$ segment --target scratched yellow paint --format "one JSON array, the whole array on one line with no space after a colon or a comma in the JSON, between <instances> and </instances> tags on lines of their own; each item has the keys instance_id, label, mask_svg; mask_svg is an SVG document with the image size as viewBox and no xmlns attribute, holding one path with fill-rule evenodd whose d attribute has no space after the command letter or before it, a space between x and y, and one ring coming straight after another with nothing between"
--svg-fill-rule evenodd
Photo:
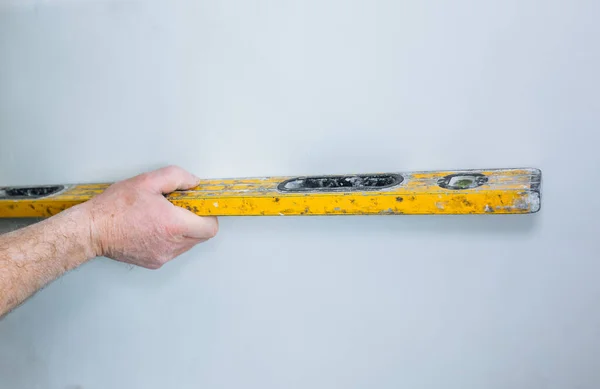
<instances>
[{"instance_id":1,"label":"scratched yellow paint","mask_svg":"<svg viewBox=\"0 0 600 389\"><path fill-rule=\"evenodd\" d=\"M165 196L173 204L187 209L199 215L236 216L319 215L388 215L411 214L519 214L537 212L540 208L539 185L541 173L538 169L497 169L472 171L447 171L400 173L404 180L398 185L380 190L352 190L344 188L340 191L315 190L308 192L283 192L278 189L278 184L295 177L277 177L211 180L203 180L197 187L187 191L178 191ZM104 191L111 184L85 184L68 186L60 193L37 199L0 199L0 217L48 217L77 204L84 202ZM449 189L441 187L438 181L451 174L469 175L482 173L488 181L479 187L468 189Z\"/></svg>"}]
</instances>

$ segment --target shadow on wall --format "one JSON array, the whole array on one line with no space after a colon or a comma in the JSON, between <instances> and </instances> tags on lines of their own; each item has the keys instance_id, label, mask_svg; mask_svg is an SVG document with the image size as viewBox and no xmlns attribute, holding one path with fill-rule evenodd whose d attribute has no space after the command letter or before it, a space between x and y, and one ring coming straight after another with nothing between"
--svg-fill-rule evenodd
<instances>
[{"instance_id":1,"label":"shadow on wall","mask_svg":"<svg viewBox=\"0 0 600 389\"><path fill-rule=\"evenodd\" d=\"M221 221L225 222L223 226L234 225L241 227L245 225L252 230L263 227L268 230L272 228L279 230L283 224L302 230L312 231L335 230L339 232L349 231L364 232L408 233L414 234L425 233L437 235L458 234L526 234L533 231L539 223L540 213L531 215L434 215L374 216L323 216L269 217L220 217ZM0 234L7 233L43 220L35 218L0 219Z\"/></svg>"},{"instance_id":2,"label":"shadow on wall","mask_svg":"<svg viewBox=\"0 0 600 389\"><path fill-rule=\"evenodd\" d=\"M281 232L281 227L293 228L295 232L309 234L313 232L322 234L326 231L335 231L339 233L388 234L433 235L449 235L460 234L477 235L488 234L526 235L535 231L536 227L541 224L540 219L540 213L521 215L397 215L375 216L311 216L289 217L249 217L221 218L221 230L225 232L228 226L233 226L237 229L248 227L248 233L261 233L261 229Z\"/></svg>"}]
</instances>

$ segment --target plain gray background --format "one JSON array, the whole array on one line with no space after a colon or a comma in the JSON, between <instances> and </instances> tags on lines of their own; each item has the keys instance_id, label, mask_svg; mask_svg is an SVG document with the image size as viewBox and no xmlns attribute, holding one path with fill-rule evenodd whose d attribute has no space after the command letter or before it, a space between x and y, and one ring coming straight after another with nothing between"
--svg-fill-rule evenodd
<instances>
[{"instance_id":1,"label":"plain gray background","mask_svg":"<svg viewBox=\"0 0 600 389\"><path fill-rule=\"evenodd\" d=\"M178 164L204 178L465 168L538 167L544 172L542 211L526 216L221 218L221 235L155 272L101 259L94 260L55 282L0 322L0 388L53 388L597 388L600 384L600 259L597 253L599 207L597 197L600 55L598 1L367 1L353 0L191 1L0 1L0 185L93 182L119 179L167 164ZM16 223L3 221L0 230L14 228Z\"/></svg>"}]
</instances>

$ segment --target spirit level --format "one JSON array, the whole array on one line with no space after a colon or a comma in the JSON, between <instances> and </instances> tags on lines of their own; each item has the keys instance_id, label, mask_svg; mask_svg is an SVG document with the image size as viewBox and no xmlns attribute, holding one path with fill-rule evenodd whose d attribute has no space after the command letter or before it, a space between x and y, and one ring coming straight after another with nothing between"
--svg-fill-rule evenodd
<instances>
[{"instance_id":1,"label":"spirit level","mask_svg":"<svg viewBox=\"0 0 600 389\"><path fill-rule=\"evenodd\" d=\"M164 196L173 204L187 209L199 215L234 216L341 215L457 214L521 214L537 212L540 208L541 171L536 168L512 169L441 171L401 173L284 177L202 180L198 186L189 190L173 192ZM77 204L82 203L103 192L111 184L80 184L0 188L0 217L48 217Z\"/></svg>"}]
</instances>

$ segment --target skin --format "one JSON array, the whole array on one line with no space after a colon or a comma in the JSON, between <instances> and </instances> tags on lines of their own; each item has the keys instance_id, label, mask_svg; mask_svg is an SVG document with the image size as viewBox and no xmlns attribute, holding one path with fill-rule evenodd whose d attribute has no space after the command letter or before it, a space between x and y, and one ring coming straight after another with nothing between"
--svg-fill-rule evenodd
<instances>
[{"instance_id":1,"label":"skin","mask_svg":"<svg viewBox=\"0 0 600 389\"><path fill-rule=\"evenodd\" d=\"M171 166L134 177L114 184L103 193L87 202L73 207L39 223L0 236L0 317L12 310L40 289L63 274L96 257L101 256L150 269L156 269L198 244L216 236L219 222L213 217L200 217L185 209L175 206L165 199L163 194L191 188L198 184L199 179L181 168Z\"/></svg>"}]
</instances>

